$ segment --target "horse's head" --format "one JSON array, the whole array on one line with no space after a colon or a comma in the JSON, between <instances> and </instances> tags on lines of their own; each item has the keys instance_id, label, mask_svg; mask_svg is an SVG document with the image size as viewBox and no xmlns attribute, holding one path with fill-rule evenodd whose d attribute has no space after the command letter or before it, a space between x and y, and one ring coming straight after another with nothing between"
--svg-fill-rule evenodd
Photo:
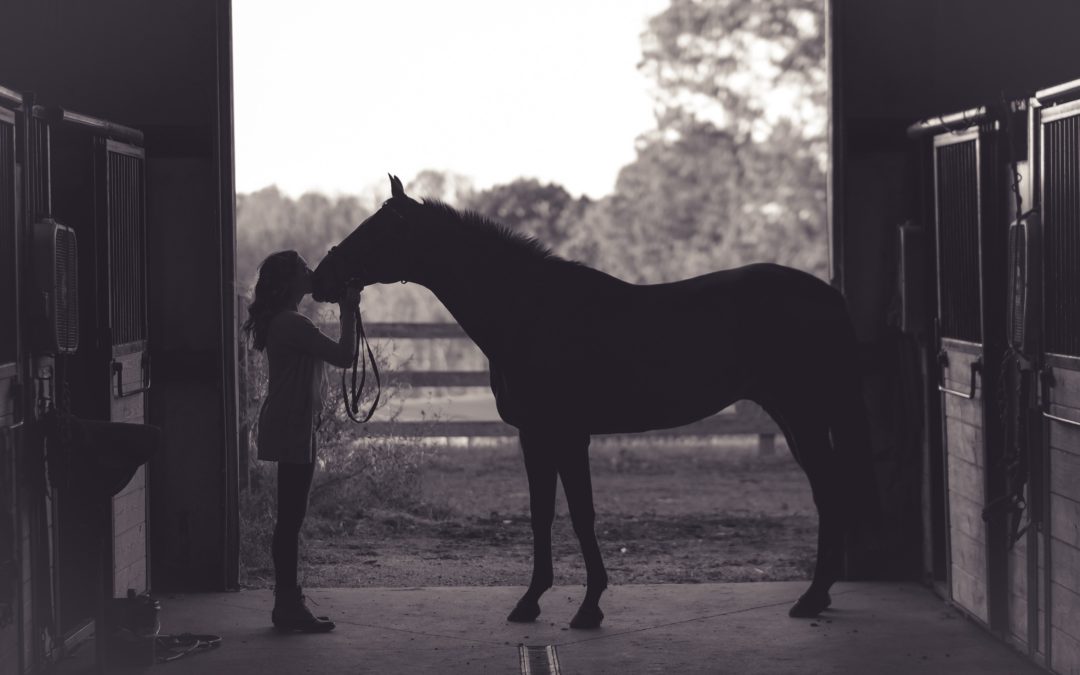
<instances>
[{"instance_id":1,"label":"horse's head","mask_svg":"<svg viewBox=\"0 0 1080 675\"><path fill-rule=\"evenodd\" d=\"M415 251L410 234L410 214L421 205L405 194L401 181L395 176L390 176L391 196L375 213L365 220L339 244L331 249L314 270L312 277L312 298L321 302L335 302L344 295L346 285L364 286L375 283L388 283L406 279L415 266Z\"/></svg>"}]
</instances>

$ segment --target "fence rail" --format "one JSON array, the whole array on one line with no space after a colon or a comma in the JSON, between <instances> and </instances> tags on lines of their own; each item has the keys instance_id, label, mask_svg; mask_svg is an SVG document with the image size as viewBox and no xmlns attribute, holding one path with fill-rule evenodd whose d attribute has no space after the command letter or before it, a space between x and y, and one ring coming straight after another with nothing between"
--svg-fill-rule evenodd
<instances>
[{"instance_id":1,"label":"fence rail","mask_svg":"<svg viewBox=\"0 0 1080 675\"><path fill-rule=\"evenodd\" d=\"M767 455L774 451L775 437L780 431L774 422L759 406L748 401L739 401L730 409L691 424L676 428L650 431L635 435L662 437L757 435L760 454ZM501 421L432 420L428 421L371 421L365 427L368 434L378 436L435 437L490 437L517 436L517 429ZM487 370L423 371L396 370L386 374L387 386L403 385L436 388L459 387L489 387L489 374ZM372 323L365 326L367 337L378 339L468 339L467 334L455 323Z\"/></svg>"}]
</instances>

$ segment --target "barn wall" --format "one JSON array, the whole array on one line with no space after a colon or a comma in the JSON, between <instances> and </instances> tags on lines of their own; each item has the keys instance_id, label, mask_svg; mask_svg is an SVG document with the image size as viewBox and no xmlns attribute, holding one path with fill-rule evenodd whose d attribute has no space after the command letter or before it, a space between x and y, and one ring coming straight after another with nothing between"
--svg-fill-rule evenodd
<instances>
[{"instance_id":1,"label":"barn wall","mask_svg":"<svg viewBox=\"0 0 1080 675\"><path fill-rule=\"evenodd\" d=\"M4 97L0 101L0 322L0 373L0 663L18 664L20 660L20 568L18 562L20 533L18 528L16 454L16 430L11 429L18 421L16 380L19 373L18 336L14 322L3 320L17 311L18 227L15 127L17 102Z\"/></svg>"},{"instance_id":2,"label":"barn wall","mask_svg":"<svg viewBox=\"0 0 1080 675\"><path fill-rule=\"evenodd\" d=\"M146 137L150 265L150 342L153 382L148 399L148 422L163 427L164 452L149 465L151 556L155 588L221 589L235 582L234 492L229 483L236 454L233 260L234 232L231 126L231 16L229 0L193 0L147 3L140 0L105 0L88 4L45 0L5 9L5 31L13 38L0 44L0 82L13 89L34 92L37 100L138 128ZM122 528L134 517L138 495L133 493L113 517ZM133 571L117 570L117 583ZM116 541L118 554L125 542Z\"/></svg>"},{"instance_id":3,"label":"barn wall","mask_svg":"<svg viewBox=\"0 0 1080 675\"><path fill-rule=\"evenodd\" d=\"M919 120L1000 101L1002 92L1016 96L1080 77L1080 46L1074 38L1072 27L1080 23L1080 4L1058 0L954 0L944 3L933 0L831 0L833 101L833 217L835 277L842 286L855 315L860 338L869 344L888 338L887 314L894 287L889 268L883 268L880 262L896 260L895 227L906 220L923 221L917 180L919 159L905 133L908 126ZM1042 36L1037 42L1019 37Z\"/></svg>"},{"instance_id":4,"label":"barn wall","mask_svg":"<svg viewBox=\"0 0 1080 675\"><path fill-rule=\"evenodd\" d=\"M953 351L946 370L935 364L939 344L933 335L934 293L933 239L925 252L929 263L916 296L926 304L926 327L905 332L898 329L897 226L907 221L932 231L934 220L930 156L926 142L908 139L906 129L917 121L1031 95L1038 90L1080 77L1080 45L1072 35L1080 20L1080 4L1058 0L874 0L833 0L829 1L832 84L832 243L835 283L843 289L853 311L864 353L879 472L898 478L904 494L917 494L927 515L913 533L901 532L901 542L913 535L927 550L909 572L937 582L952 601L1040 662L1046 658L1048 595L1054 669L1066 673L1080 666L1080 643L1070 631L1080 613L1080 598L1068 571L1077 567L1075 531L1080 527L1080 494L1050 491L1050 533L1030 531L1009 548L1000 524L988 530L980 517L994 483L994 465L1006 441L987 411L999 414L990 402L942 399L937 389L939 376L956 389L967 388L966 372ZM1080 448L1080 439L1065 439L1066 429L1050 429L1051 465L1046 475L1062 489L1070 455L1062 447ZM880 356L902 352L914 348L922 367L901 372ZM905 389L920 370L905 407L894 405L887 392ZM1007 270L997 263L988 270L999 286ZM901 513L904 496L889 494L893 513ZM936 475L945 481L944 495L930 494ZM921 465L924 481L909 480L911 464ZM904 429L913 425L924 431L916 440ZM1060 567L1045 559L1047 550L1063 560ZM1080 407L1079 398L1072 409L1062 408L1070 418ZM1033 205L1032 194L1026 193L1025 208ZM946 561L938 570L935 559Z\"/></svg>"}]
</instances>

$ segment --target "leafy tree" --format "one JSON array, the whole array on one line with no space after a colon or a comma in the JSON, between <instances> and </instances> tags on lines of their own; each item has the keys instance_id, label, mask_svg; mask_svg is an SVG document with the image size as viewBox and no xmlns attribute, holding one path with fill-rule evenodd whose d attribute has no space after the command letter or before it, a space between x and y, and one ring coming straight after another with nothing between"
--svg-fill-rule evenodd
<instances>
[{"instance_id":1,"label":"leafy tree","mask_svg":"<svg viewBox=\"0 0 1080 675\"><path fill-rule=\"evenodd\" d=\"M643 70L656 81L657 127L639 137L637 159L621 170L614 194L596 204L566 243L563 251L630 280L656 282L758 261L777 261L822 275L826 274L824 143L824 70L820 4L801 0L672 0L670 7L652 19L643 40ZM797 105L781 105L784 100L797 101Z\"/></svg>"},{"instance_id":2,"label":"leafy tree","mask_svg":"<svg viewBox=\"0 0 1080 675\"><path fill-rule=\"evenodd\" d=\"M468 201L476 193L472 180L466 176L455 172L426 169L419 172L406 186L406 192L417 197L437 199L453 206L460 206Z\"/></svg>"},{"instance_id":3,"label":"leafy tree","mask_svg":"<svg viewBox=\"0 0 1080 675\"><path fill-rule=\"evenodd\" d=\"M614 193L597 201L573 198L562 186L521 178L480 192L461 174L431 170L421 171L406 187L416 197L432 197L478 212L540 239L561 253L634 281L653 283L758 261L777 261L825 276L825 73L822 6L819 0L671 0L669 7L652 19L642 39L643 56L640 68L654 80L658 125L638 138L637 158L620 171ZM385 199L385 186L370 186L364 197L332 199L313 194L293 201L273 188L238 197L238 278L241 285L253 283L256 264L270 251L294 247L313 263ZM371 313L399 321L444 316L434 299L420 290L386 292L365 293L365 305Z\"/></svg>"},{"instance_id":4,"label":"leafy tree","mask_svg":"<svg viewBox=\"0 0 1080 675\"><path fill-rule=\"evenodd\" d=\"M783 119L812 136L823 135L826 86L823 3L819 0L671 0L670 6L651 20L643 38L643 59L640 66L656 83L660 135L705 121L727 130L739 145L751 137L760 141L767 137Z\"/></svg>"},{"instance_id":5,"label":"leafy tree","mask_svg":"<svg viewBox=\"0 0 1080 675\"><path fill-rule=\"evenodd\" d=\"M577 226L581 215L588 202L586 198L576 201L564 187L553 183L543 184L533 178L519 178L509 183L495 186L487 190L476 193L464 202L464 207L482 214L513 229L535 237L549 246L558 247L567 237L570 230Z\"/></svg>"}]
</instances>

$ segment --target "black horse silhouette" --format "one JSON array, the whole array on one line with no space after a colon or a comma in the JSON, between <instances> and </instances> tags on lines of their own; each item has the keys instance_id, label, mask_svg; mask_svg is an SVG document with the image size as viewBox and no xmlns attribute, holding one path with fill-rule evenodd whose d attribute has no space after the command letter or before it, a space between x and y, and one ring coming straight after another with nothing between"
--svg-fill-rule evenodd
<instances>
[{"instance_id":1,"label":"black horse silhouette","mask_svg":"<svg viewBox=\"0 0 1080 675\"><path fill-rule=\"evenodd\" d=\"M533 621L540 613L539 598L553 583L551 536L557 476L561 479L587 570L587 591L570 627L597 627L604 618L598 602L609 581L595 533L588 449L591 434L623 433L681 426L715 413L743 398L758 402L780 425L793 455L808 476L819 517L817 558L811 585L788 612L795 617L814 617L830 605L829 589L841 573L845 533L853 515L874 508L868 429L856 361L855 338L843 296L829 285L806 273L773 264L756 264L671 283L638 286L553 254L536 241L470 213L462 213L438 201L418 202L405 195L401 181L391 175L391 198L324 257L313 274L314 299L336 301L347 283L368 284L410 281L431 289L487 357L499 416L519 430L529 485L535 562L530 585L509 616L510 621Z\"/></svg>"}]
</instances>

